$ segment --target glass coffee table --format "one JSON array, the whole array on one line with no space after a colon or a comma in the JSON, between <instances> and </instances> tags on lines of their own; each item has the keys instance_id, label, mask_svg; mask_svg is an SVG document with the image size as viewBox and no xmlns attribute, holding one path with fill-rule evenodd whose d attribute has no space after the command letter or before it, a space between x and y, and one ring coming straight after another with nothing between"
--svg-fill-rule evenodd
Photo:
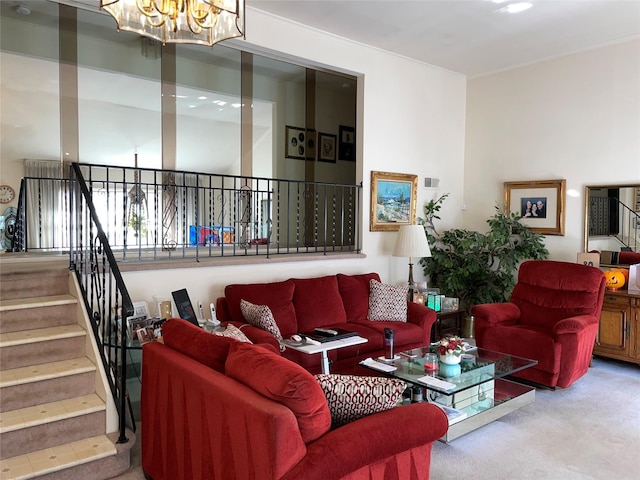
<instances>
[{"instance_id":1,"label":"glass coffee table","mask_svg":"<svg viewBox=\"0 0 640 480\"><path fill-rule=\"evenodd\" d=\"M466 351L458 368L439 363L438 375L427 375L424 368L425 354L435 352L435 347L426 347L400 352L399 359L383 362L387 365L397 367L392 371L386 371L382 373L405 381L411 385L423 399L441 406L449 418L449 430L441 440L447 443L481 427L509 413L533 402L535 398L535 388L508 380L504 377L537 364L537 361L480 348L473 348ZM364 367L379 371L379 369L361 362Z\"/></svg>"}]
</instances>

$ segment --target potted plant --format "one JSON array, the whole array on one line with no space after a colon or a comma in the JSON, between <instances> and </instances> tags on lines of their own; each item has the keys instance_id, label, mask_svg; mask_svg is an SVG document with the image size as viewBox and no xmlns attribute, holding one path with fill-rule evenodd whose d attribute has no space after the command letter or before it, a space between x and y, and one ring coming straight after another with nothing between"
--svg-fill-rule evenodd
<instances>
[{"instance_id":1,"label":"potted plant","mask_svg":"<svg viewBox=\"0 0 640 480\"><path fill-rule=\"evenodd\" d=\"M507 301L515 285L517 268L522 261L529 259L546 259L549 253L543 242L544 236L534 232L520 222L521 217L517 214L496 207L496 214L487 220L490 230L486 233L462 229L447 230L440 234L435 227L434 221L440 219L438 213L448 194L444 194L438 199L429 201L424 207L424 218L419 218L418 222L424 226L431 250L431 257L419 260L424 272L429 278L432 285L439 288L442 294L460 299L460 308L470 312L472 305Z\"/></svg>"}]
</instances>

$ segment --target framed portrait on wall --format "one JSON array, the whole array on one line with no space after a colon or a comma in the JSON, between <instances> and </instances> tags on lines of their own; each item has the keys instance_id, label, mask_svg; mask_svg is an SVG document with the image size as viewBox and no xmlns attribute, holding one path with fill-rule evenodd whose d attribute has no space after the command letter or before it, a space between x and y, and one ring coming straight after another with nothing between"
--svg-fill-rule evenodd
<instances>
[{"instance_id":1,"label":"framed portrait on wall","mask_svg":"<svg viewBox=\"0 0 640 480\"><path fill-rule=\"evenodd\" d=\"M318 140L318 145L319 149L318 160L324 162L336 163L336 135L329 134L323 133L319 133Z\"/></svg>"},{"instance_id":2,"label":"framed portrait on wall","mask_svg":"<svg viewBox=\"0 0 640 480\"><path fill-rule=\"evenodd\" d=\"M371 198L370 231L398 231L401 225L409 225L415 223L417 196L417 175L371 171Z\"/></svg>"},{"instance_id":3,"label":"framed portrait on wall","mask_svg":"<svg viewBox=\"0 0 640 480\"><path fill-rule=\"evenodd\" d=\"M352 161L356 161L355 150L355 128L347 126L339 125L339 148L338 152L340 160Z\"/></svg>"},{"instance_id":4,"label":"framed portrait on wall","mask_svg":"<svg viewBox=\"0 0 640 480\"><path fill-rule=\"evenodd\" d=\"M516 213L521 216L521 223L529 227L532 231L545 235L564 235L565 217L565 197L566 179L556 180L509 182L504 183L505 204L511 213Z\"/></svg>"}]
</instances>

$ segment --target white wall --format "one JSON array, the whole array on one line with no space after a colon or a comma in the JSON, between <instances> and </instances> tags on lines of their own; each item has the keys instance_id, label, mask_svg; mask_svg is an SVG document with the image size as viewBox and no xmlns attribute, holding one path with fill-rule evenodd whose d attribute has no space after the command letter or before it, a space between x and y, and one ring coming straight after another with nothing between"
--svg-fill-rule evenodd
<instances>
[{"instance_id":1,"label":"white wall","mask_svg":"<svg viewBox=\"0 0 640 480\"><path fill-rule=\"evenodd\" d=\"M566 179L567 184L565 236L547 236L545 242L553 260L575 261L577 252L582 251L584 222L584 185L640 183L640 38L631 41L572 55L470 80L467 87L467 108L464 200L467 206L464 216L464 227L485 231L487 218L495 213L494 206L503 202L503 181Z\"/></svg>"},{"instance_id":2,"label":"white wall","mask_svg":"<svg viewBox=\"0 0 640 480\"><path fill-rule=\"evenodd\" d=\"M358 114L357 143L358 168L364 185L363 246L364 259L313 261L244 266L226 266L147 272L125 273L125 280L134 300L147 300L151 307L153 295L167 294L178 288L187 287L193 301L207 303L222 294L225 285L237 282L263 282L294 277L309 277L325 274L378 271L384 281L398 283L406 280L408 272L408 259L391 257L396 232L369 232L370 175L372 170L419 175L419 184L424 186L424 176L440 178L440 190L418 188L418 215L422 214L422 205L435 195L450 192L451 196L442 212L447 224L452 226L461 221L458 205L462 202L464 155L465 77L302 27L248 8L247 44L273 50L360 75L360 110ZM418 265L414 272L416 280L424 278Z\"/></svg>"}]
</instances>

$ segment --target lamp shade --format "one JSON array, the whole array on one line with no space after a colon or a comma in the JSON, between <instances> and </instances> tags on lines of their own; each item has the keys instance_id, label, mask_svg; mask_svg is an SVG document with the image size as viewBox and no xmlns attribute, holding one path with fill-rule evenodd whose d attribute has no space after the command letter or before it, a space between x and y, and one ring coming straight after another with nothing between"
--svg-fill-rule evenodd
<instances>
[{"instance_id":1,"label":"lamp shade","mask_svg":"<svg viewBox=\"0 0 640 480\"><path fill-rule=\"evenodd\" d=\"M396 257L431 257L431 253L424 228L422 225L404 225L400 227L394 250L392 255Z\"/></svg>"}]
</instances>

